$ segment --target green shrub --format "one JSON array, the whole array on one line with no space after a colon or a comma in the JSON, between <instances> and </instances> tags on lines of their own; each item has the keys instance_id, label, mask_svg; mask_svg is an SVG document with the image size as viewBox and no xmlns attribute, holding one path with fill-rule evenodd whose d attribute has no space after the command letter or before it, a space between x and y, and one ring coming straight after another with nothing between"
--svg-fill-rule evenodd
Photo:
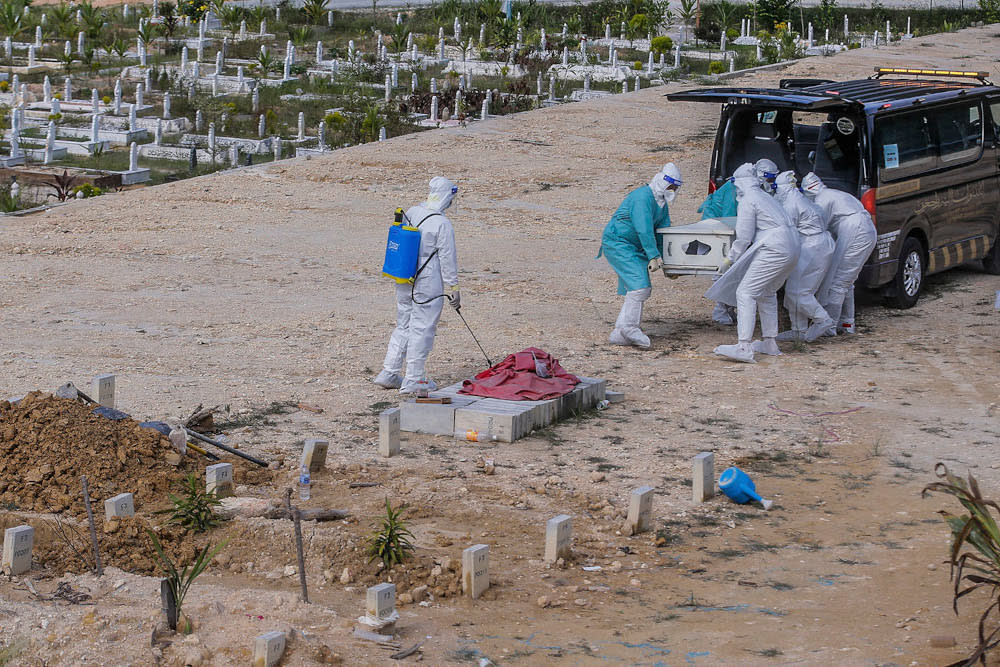
<instances>
[{"instance_id":1,"label":"green shrub","mask_svg":"<svg viewBox=\"0 0 1000 667\"><path fill-rule=\"evenodd\" d=\"M656 36L651 41L651 49L658 54L670 52L673 50L673 41L671 37L667 36Z\"/></svg>"},{"instance_id":2,"label":"green shrub","mask_svg":"<svg viewBox=\"0 0 1000 667\"><path fill-rule=\"evenodd\" d=\"M709 63L708 69L708 73L713 75L725 73L727 70L726 64L721 61L714 60Z\"/></svg>"},{"instance_id":3,"label":"green shrub","mask_svg":"<svg viewBox=\"0 0 1000 667\"><path fill-rule=\"evenodd\" d=\"M180 525L186 529L196 532L203 532L219 523L213 508L221 503L214 493L209 493L202 490L200 483L194 474L189 474L182 483L183 489L183 496L168 495L173 507L157 511L156 514L171 514L168 523Z\"/></svg>"},{"instance_id":4,"label":"green shrub","mask_svg":"<svg viewBox=\"0 0 1000 667\"><path fill-rule=\"evenodd\" d=\"M641 61L637 60L633 62L633 69L637 71L641 71L643 68L643 64Z\"/></svg>"},{"instance_id":5,"label":"green shrub","mask_svg":"<svg viewBox=\"0 0 1000 667\"><path fill-rule=\"evenodd\" d=\"M413 550L413 546L408 539L413 537L402 517L405 507L405 503L394 510L386 497L385 502L386 516L373 524L376 530L372 535L368 547L367 552L370 557L369 562L380 559L388 570L403 562Z\"/></svg>"},{"instance_id":6,"label":"green shrub","mask_svg":"<svg viewBox=\"0 0 1000 667\"><path fill-rule=\"evenodd\" d=\"M740 32L733 28L731 28L726 31L727 40L732 41L740 36Z\"/></svg>"},{"instance_id":7,"label":"green shrub","mask_svg":"<svg viewBox=\"0 0 1000 667\"><path fill-rule=\"evenodd\" d=\"M84 184L73 188L73 195L75 196L82 191L83 195L83 198L88 198L101 195L103 193L101 188L97 187L90 183L86 183Z\"/></svg>"}]
</instances>

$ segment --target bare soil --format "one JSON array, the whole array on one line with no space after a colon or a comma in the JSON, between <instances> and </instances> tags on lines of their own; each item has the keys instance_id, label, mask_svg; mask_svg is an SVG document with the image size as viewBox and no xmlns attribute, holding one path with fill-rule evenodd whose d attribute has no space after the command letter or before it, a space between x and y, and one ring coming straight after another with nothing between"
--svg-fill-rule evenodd
<instances>
[{"instance_id":1,"label":"bare soil","mask_svg":"<svg viewBox=\"0 0 1000 667\"><path fill-rule=\"evenodd\" d=\"M998 320L992 304L1000 279L968 266L932 278L917 308L894 312L872 298L860 304L858 336L827 341L746 367L722 362L710 352L735 334L711 323L704 279L658 281L646 310L647 352L609 347L605 341L620 304L609 267L595 257L602 227L623 196L669 160L679 163L687 182L670 213L675 222L691 221L702 198L717 116L714 107L666 102L672 85L339 151L79 202L39 215L0 221L0 397L116 372L119 407L140 418L179 418L201 403L230 408L229 441L274 462L273 479L238 483L238 496L279 499L295 481L298 453L306 437L329 437L331 454L304 506L348 509L350 520L303 524L311 605L299 602L291 521L236 518L199 539L231 542L190 592L186 606L195 631L188 637L159 635L158 582L147 563L117 563L100 580L50 556L60 541L40 530L32 593L22 576L0 583L0 637L23 665L247 664L254 636L273 628L291 633L286 664L392 664L389 650L351 636L368 584L393 579L401 595L426 585L432 598L399 606L398 641L404 647L420 642L429 665L491 660L497 664L692 664L941 665L958 659L974 645L980 599L973 595L952 612L945 527L934 512L955 506L943 497L919 497L939 460L958 473L973 472L989 497L997 495ZM481 444L407 434L400 458L377 459L377 413L397 398L372 386L394 318L393 288L378 273L391 210L422 198L428 178L439 173L454 177L461 189L455 211L465 316L494 358L534 344L558 356L568 372L607 378L627 402L568 421L513 444ZM741 78L734 85L771 86L788 76L865 77L876 63L989 70L1000 42L995 26L798 62L786 70ZM716 498L699 506L691 502L690 458L701 451L715 451L718 469L739 464L776 505L770 512ZM364 544L387 499L408 504L417 550L411 565L389 573L368 562ZM445 312L429 368L437 382L457 382L485 364L460 320ZM477 602L454 594L461 550L478 542L490 545L492 588ZM542 563L544 522L560 512L574 516L574 557L561 568ZM621 531L630 491L644 483L656 487L654 531L630 537ZM139 503L140 519L101 537L113 553L123 537L147 551L138 526L166 501L154 496ZM61 583L91 596L93 605L49 598ZM53 517L11 508L4 525ZM79 516L77 491L67 485L67 522ZM955 636L953 648L931 647L935 634ZM478 457L496 459L496 475L482 474ZM106 492L136 492L128 478ZM325 410L272 409L302 402Z\"/></svg>"}]
</instances>

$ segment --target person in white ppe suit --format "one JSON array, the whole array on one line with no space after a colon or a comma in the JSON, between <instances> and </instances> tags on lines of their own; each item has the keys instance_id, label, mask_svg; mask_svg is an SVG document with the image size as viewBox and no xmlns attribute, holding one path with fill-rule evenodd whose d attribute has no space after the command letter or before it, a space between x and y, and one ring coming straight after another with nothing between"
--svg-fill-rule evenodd
<instances>
[{"instance_id":1,"label":"person in white ppe suit","mask_svg":"<svg viewBox=\"0 0 1000 667\"><path fill-rule=\"evenodd\" d=\"M411 207L405 214L405 222L420 229L420 241L417 266L419 271L413 282L399 284L396 289L397 325L391 336L382 370L374 380L375 384L387 389L399 388L401 393L425 393L436 389L435 383L427 378L425 368L427 357L431 352L445 297L457 311L461 304L458 286L458 271L454 228L444 212L452 203L458 189L449 179L440 176L432 178L426 203Z\"/></svg>"},{"instance_id":2,"label":"person in white ppe suit","mask_svg":"<svg viewBox=\"0 0 1000 667\"><path fill-rule=\"evenodd\" d=\"M650 274L662 270L662 238L655 230L671 225L667 203L672 202L682 182L680 171L673 163L667 163L647 185L643 185L627 195L604 229L599 257L603 254L619 277L618 293L626 298L609 339L612 344L650 348L650 341L640 328L644 303L651 294Z\"/></svg>"},{"instance_id":3,"label":"person in white ppe suit","mask_svg":"<svg viewBox=\"0 0 1000 667\"><path fill-rule=\"evenodd\" d=\"M854 284L877 241L877 232L870 215L858 199L845 192L825 186L819 177L810 171L802 180L803 191L822 211L835 242L835 248L830 266L817 294L817 298L833 322L826 335L840 333L855 334Z\"/></svg>"},{"instance_id":4,"label":"person in white ppe suit","mask_svg":"<svg viewBox=\"0 0 1000 667\"><path fill-rule=\"evenodd\" d=\"M777 176L775 197L792 220L799 233L801 249L799 258L785 285L784 304L790 315L791 330L779 334L777 340L793 340L814 341L834 324L815 296L829 268L834 250L834 241L828 232L822 212L799 191L794 172L786 171Z\"/></svg>"},{"instance_id":5,"label":"person in white ppe suit","mask_svg":"<svg viewBox=\"0 0 1000 667\"><path fill-rule=\"evenodd\" d=\"M738 343L734 345L722 345L715 348L715 353L737 361L753 363L755 353L781 355L775 339L778 332L778 307L776 293L793 269L798 258L800 249L798 234L791 220L777 201L762 190L752 164L748 163L741 166L734 175L738 203L736 236L725 264L721 269L725 273L708 291L705 296L724 303L736 304ZM763 341L751 342L759 309Z\"/></svg>"},{"instance_id":6,"label":"person in white ppe suit","mask_svg":"<svg viewBox=\"0 0 1000 667\"><path fill-rule=\"evenodd\" d=\"M754 170L760 184L761 189L770 194L775 194L776 190L776 179L779 174L777 165L771 160L767 158L763 158L754 163Z\"/></svg>"},{"instance_id":7,"label":"person in white ppe suit","mask_svg":"<svg viewBox=\"0 0 1000 667\"><path fill-rule=\"evenodd\" d=\"M775 182L778 175L777 165L771 159L763 158L753 164L753 172L759 181L760 187L765 193L773 195L776 189ZM732 307L718 301L713 308L712 317L714 322L727 326L735 325L735 313ZM734 201L733 206L737 206Z\"/></svg>"}]
</instances>

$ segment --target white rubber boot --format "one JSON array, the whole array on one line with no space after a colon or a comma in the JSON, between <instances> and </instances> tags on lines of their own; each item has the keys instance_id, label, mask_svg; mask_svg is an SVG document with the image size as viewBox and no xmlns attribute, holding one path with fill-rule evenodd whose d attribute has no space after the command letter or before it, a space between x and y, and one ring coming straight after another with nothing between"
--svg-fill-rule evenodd
<instances>
[{"instance_id":1,"label":"white rubber boot","mask_svg":"<svg viewBox=\"0 0 1000 667\"><path fill-rule=\"evenodd\" d=\"M758 353L773 356L780 356L782 354L774 338L765 338L765 339L752 342L752 348L754 353Z\"/></svg>"},{"instance_id":2,"label":"white rubber boot","mask_svg":"<svg viewBox=\"0 0 1000 667\"><path fill-rule=\"evenodd\" d=\"M714 353L732 360L745 363L756 363L754 357L754 352L750 343L746 342L742 342L735 345L720 345L715 348Z\"/></svg>"},{"instance_id":3,"label":"white rubber boot","mask_svg":"<svg viewBox=\"0 0 1000 667\"><path fill-rule=\"evenodd\" d=\"M376 385L385 389L397 389L401 387L402 383L402 379L398 374L386 370L382 370L373 381Z\"/></svg>"}]
</instances>

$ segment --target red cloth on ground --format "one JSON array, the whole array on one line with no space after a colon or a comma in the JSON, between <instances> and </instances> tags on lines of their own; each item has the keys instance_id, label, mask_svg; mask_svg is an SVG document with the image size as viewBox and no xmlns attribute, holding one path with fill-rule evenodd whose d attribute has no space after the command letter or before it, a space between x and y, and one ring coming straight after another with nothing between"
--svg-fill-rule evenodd
<instances>
[{"instance_id":1,"label":"red cloth on ground","mask_svg":"<svg viewBox=\"0 0 1000 667\"><path fill-rule=\"evenodd\" d=\"M546 400L556 398L572 391L580 381L577 377L566 372L555 359L541 349L530 347L518 353L509 355L502 361L476 375L474 379L464 381L460 394L471 395L508 400ZM550 377L542 378L536 372L535 359L544 364Z\"/></svg>"}]
</instances>

